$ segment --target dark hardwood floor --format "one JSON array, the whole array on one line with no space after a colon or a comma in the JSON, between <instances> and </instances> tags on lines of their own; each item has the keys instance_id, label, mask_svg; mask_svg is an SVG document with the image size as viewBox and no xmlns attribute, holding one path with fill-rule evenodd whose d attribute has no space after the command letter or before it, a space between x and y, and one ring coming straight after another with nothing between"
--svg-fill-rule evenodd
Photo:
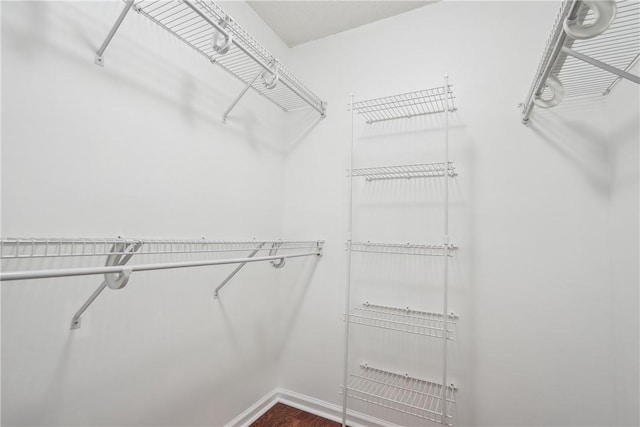
<instances>
[{"instance_id":1,"label":"dark hardwood floor","mask_svg":"<svg viewBox=\"0 0 640 427\"><path fill-rule=\"evenodd\" d=\"M280 403L277 403L251 425L251 427L340 427L341 424L303 411Z\"/></svg>"}]
</instances>

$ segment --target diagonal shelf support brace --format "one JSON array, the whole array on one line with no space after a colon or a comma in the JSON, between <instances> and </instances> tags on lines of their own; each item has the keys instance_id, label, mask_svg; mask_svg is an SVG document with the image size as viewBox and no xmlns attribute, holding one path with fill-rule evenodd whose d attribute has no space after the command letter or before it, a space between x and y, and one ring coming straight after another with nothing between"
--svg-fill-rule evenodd
<instances>
[{"instance_id":1,"label":"diagonal shelf support brace","mask_svg":"<svg viewBox=\"0 0 640 427\"><path fill-rule=\"evenodd\" d=\"M252 86L259 76L263 73L263 69L259 69L253 79L249 82L223 114L222 122L225 123L228 116L232 109L237 105L240 100Z\"/></svg>"},{"instance_id":2,"label":"diagonal shelf support brace","mask_svg":"<svg viewBox=\"0 0 640 427\"><path fill-rule=\"evenodd\" d=\"M81 328L81 316L88 308L97 298L107 286L107 282L103 281L99 286L81 307L77 311L72 318L71 325L72 330ZM119 265L125 265L133 256L136 251L142 246L142 242L138 242L129 246L131 250L128 254L123 257Z\"/></svg>"},{"instance_id":3,"label":"diagonal shelf support brace","mask_svg":"<svg viewBox=\"0 0 640 427\"><path fill-rule=\"evenodd\" d=\"M236 267L216 288L214 292L214 297L216 300L219 296L219 292L248 262L243 262ZM255 256L260 250L264 245L264 243L260 243L258 247L249 254L247 258L251 258Z\"/></svg>"},{"instance_id":4,"label":"diagonal shelf support brace","mask_svg":"<svg viewBox=\"0 0 640 427\"><path fill-rule=\"evenodd\" d=\"M636 84L640 84L640 77L604 63L588 56L575 51L567 47L563 47L561 51L580 60L595 66L609 72L636 83Z\"/></svg>"},{"instance_id":5,"label":"diagonal shelf support brace","mask_svg":"<svg viewBox=\"0 0 640 427\"><path fill-rule=\"evenodd\" d=\"M100 47L96 53L95 58L95 64L102 66L104 65L103 55L106 49L110 43L115 34L118 30L124 19L134 4L134 0L126 0L125 6Z\"/></svg>"}]
</instances>

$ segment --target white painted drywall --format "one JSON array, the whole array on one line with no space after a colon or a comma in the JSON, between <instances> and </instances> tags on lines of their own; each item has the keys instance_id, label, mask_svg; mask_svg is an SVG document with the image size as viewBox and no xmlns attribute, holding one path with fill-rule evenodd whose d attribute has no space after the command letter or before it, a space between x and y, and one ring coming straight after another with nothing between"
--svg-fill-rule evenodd
<instances>
[{"instance_id":1,"label":"white painted drywall","mask_svg":"<svg viewBox=\"0 0 640 427\"><path fill-rule=\"evenodd\" d=\"M293 48L290 64L329 101L328 117L313 127L286 158L285 233L289 238L311 232L327 238L326 253L303 294L295 298L285 289L282 301L292 301L281 363L281 387L340 404L339 387L342 382L342 341L346 258L344 250L347 226L347 152L351 135L348 93L364 99L440 85L444 74L449 73L459 110L452 116L451 157L461 173L451 185L451 237L461 247L451 266L451 307L460 317L457 339L450 353L451 380L459 387L456 425L515 426L618 425L637 423L637 373L637 331L631 325L637 324L637 256L632 253L637 244L637 213L624 210L637 183L637 154L618 170L610 139L618 124L609 132L605 112L615 108L628 109L633 100L612 96L609 102L568 103L550 111L536 110L528 127L521 124L518 105L527 94L559 2L441 2L422 9ZM439 243L441 184L417 181L356 185L354 195L354 240ZM409 260L392 256L355 254L353 306L366 300L429 309L439 308L438 267L433 260ZM441 160L441 119L419 119L367 126L356 116L356 167L436 161ZM362 362L439 381L441 363L436 342L420 343L411 337L397 337L391 332L353 328L351 367ZM415 419L393 416L391 411L356 404L352 407L398 422L416 426ZM630 232L611 241L610 214L620 216L619 233ZM630 253L619 259L609 249L618 239ZM289 132L295 141L313 125L305 124ZM637 147L637 129L629 129L623 136ZM616 324L628 326L616 335ZM621 186L633 182L628 194ZM615 302L629 297L623 308ZM611 210L612 197L620 204ZM292 268L283 274L296 276Z\"/></svg>"},{"instance_id":2,"label":"white painted drywall","mask_svg":"<svg viewBox=\"0 0 640 427\"><path fill-rule=\"evenodd\" d=\"M123 2L7 2L2 4L2 233L5 237L118 237L238 239L274 239L282 235L284 145L282 141L283 112L252 92L246 95L223 126L220 116L244 86L145 18L131 11L106 52L104 69L93 64L95 52L123 7ZM212 300L213 290L234 266L135 273L124 290L105 292L86 313L80 330L69 331L71 316L100 283L100 276L2 283L2 425L56 426L135 425L223 425L273 389L276 378L275 364L279 347L277 298L273 297L280 273L265 263L248 265L225 288L219 301ZM223 2L222 6L278 56L286 55L286 47L244 2ZM38 260L3 266L7 268L38 268L49 264ZM93 264L86 260L56 260L52 265ZM140 261L162 261L167 257L150 257ZM289 264L303 264L313 260L289 260Z\"/></svg>"},{"instance_id":3,"label":"white painted drywall","mask_svg":"<svg viewBox=\"0 0 640 427\"><path fill-rule=\"evenodd\" d=\"M640 335L639 322L639 258L639 232L638 227L640 190L638 172L640 131L640 97L636 84L623 80L614 89L606 100L605 109L609 125L609 135L608 139L611 163L610 223L610 252L612 279L611 288L612 292L613 322L615 338L615 356L614 360L616 387L615 391L616 409L616 421L621 425L640 425L639 412L640 399L638 398L639 380L638 362L639 358L638 339ZM640 71L640 66L636 65L631 71L637 75Z\"/></svg>"}]
</instances>

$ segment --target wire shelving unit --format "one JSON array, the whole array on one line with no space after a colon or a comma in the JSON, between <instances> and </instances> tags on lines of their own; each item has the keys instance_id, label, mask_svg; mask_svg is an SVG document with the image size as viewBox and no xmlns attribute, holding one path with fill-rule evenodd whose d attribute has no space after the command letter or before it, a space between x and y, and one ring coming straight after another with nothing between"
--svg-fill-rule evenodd
<instances>
[{"instance_id":1,"label":"wire shelving unit","mask_svg":"<svg viewBox=\"0 0 640 427\"><path fill-rule=\"evenodd\" d=\"M223 115L223 122L248 89L254 90L286 112L306 108L313 108L324 117L326 113L326 104L305 85L298 78L221 8L212 0L126 0L125 7L96 55L96 64L103 65L104 52L127 14L131 8L155 23L211 62L220 66L244 84L245 88L233 102Z\"/></svg>"},{"instance_id":2,"label":"wire shelving unit","mask_svg":"<svg viewBox=\"0 0 640 427\"><path fill-rule=\"evenodd\" d=\"M367 123L371 124L376 122L406 118L450 111L455 111L454 97L450 87L444 86L379 98L354 102L352 107L355 112L363 116Z\"/></svg>"},{"instance_id":3,"label":"wire shelving unit","mask_svg":"<svg viewBox=\"0 0 640 427\"><path fill-rule=\"evenodd\" d=\"M448 247L445 245L437 245L417 244L405 243L407 244L391 243L365 242L351 242L351 252L377 253L390 254L429 256L453 256L453 251L456 247L452 245Z\"/></svg>"},{"instance_id":4,"label":"wire shelving unit","mask_svg":"<svg viewBox=\"0 0 640 427\"><path fill-rule=\"evenodd\" d=\"M450 161L447 168L445 162L438 162L434 163L420 164L411 165L389 166L352 169L352 176L363 177L368 181L381 180L402 179L440 177L448 175L452 177L457 175L454 165Z\"/></svg>"},{"instance_id":5,"label":"wire shelving unit","mask_svg":"<svg viewBox=\"0 0 640 427\"><path fill-rule=\"evenodd\" d=\"M375 368L365 364L361 364L358 371L350 375L347 388L348 397L417 417L422 419L452 427L454 408L457 389L452 386L444 387L440 384L412 377L407 374L399 374Z\"/></svg>"},{"instance_id":6,"label":"wire shelving unit","mask_svg":"<svg viewBox=\"0 0 640 427\"><path fill-rule=\"evenodd\" d=\"M453 339L455 325L459 318L448 310L448 260L457 248L451 242L449 236L449 180L457 175L457 170L449 158L448 150L449 138L449 114L456 109L447 76L443 86L380 98L355 102L351 94L352 135L350 149L348 176L350 180L347 248L347 280L345 304L344 367L342 390L347 383L347 392L343 394L342 427L348 426L347 411L349 398L363 401L444 425L452 425L452 411L455 387L446 385L448 372L447 361L447 342ZM443 241L439 244L392 243L353 241L352 236L354 222L353 194L354 180L363 177L368 181L396 179L430 178L443 180ZM442 312L438 313L366 303L351 307L352 267L352 256L354 252L441 257L444 264L442 281L443 285ZM443 114L444 142L444 157L441 162L406 165L353 168L354 146L354 118L356 113L362 116L368 124L382 121L403 119L430 114ZM361 365L358 372L350 372L350 328L352 324L380 328L424 337L440 339L442 343L442 382L438 384Z\"/></svg>"},{"instance_id":7,"label":"wire shelving unit","mask_svg":"<svg viewBox=\"0 0 640 427\"><path fill-rule=\"evenodd\" d=\"M431 337L438 338L445 338L444 317L441 313L434 313L415 310L408 308L401 308L370 304L367 302L351 310L349 317L351 323ZM453 340L454 328L458 317L453 314L449 314L447 323L450 328L447 331L446 338Z\"/></svg>"},{"instance_id":8,"label":"wire shelving unit","mask_svg":"<svg viewBox=\"0 0 640 427\"><path fill-rule=\"evenodd\" d=\"M559 104L562 100L606 96L621 79L627 79L640 84L640 77L629 72L640 57L640 3L636 0L607 0L591 3L603 9L596 14L583 0L564 0L558 12L535 76L526 98L522 105L522 122L527 123L534 107L551 108Z\"/></svg>"},{"instance_id":9,"label":"wire shelving unit","mask_svg":"<svg viewBox=\"0 0 640 427\"><path fill-rule=\"evenodd\" d=\"M0 259L3 263L0 281L7 281L97 275L104 275L103 281L72 318L71 329L78 329L81 325L81 316L102 292L108 287L112 289L120 289L126 286L134 272L237 264L236 268L217 286L214 292L214 298L218 298L220 290L248 263L259 262L270 262L274 268L283 268L287 259L322 255L323 241L244 240L236 241L220 241L201 239L179 240L123 238L1 238L0 243ZM85 267L57 267L37 270L33 269L12 269L12 267L23 267L25 259L38 259L49 258L54 262L62 258L72 258L106 259L103 265ZM198 259L178 261L168 255L185 254ZM132 258L147 260L148 263L128 264ZM251 252L243 257L236 257L238 252ZM149 262L149 256L153 256L153 263ZM166 258L159 262L156 257ZM43 265L40 261L35 265ZM266 252L257 256L261 252Z\"/></svg>"}]
</instances>

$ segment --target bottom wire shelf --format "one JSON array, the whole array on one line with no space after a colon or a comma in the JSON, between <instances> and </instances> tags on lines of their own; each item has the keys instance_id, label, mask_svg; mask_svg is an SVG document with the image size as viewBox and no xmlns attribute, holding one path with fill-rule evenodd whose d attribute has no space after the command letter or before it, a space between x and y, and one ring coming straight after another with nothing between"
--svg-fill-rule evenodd
<instances>
[{"instance_id":1,"label":"bottom wire shelf","mask_svg":"<svg viewBox=\"0 0 640 427\"><path fill-rule=\"evenodd\" d=\"M363 363L359 368L358 372L350 375L347 390L348 397L438 423L442 423L444 415L446 425L453 426L453 419L452 415L455 403L456 388L452 386L446 386L445 404L443 404L443 385L419 379L374 368Z\"/></svg>"}]
</instances>

